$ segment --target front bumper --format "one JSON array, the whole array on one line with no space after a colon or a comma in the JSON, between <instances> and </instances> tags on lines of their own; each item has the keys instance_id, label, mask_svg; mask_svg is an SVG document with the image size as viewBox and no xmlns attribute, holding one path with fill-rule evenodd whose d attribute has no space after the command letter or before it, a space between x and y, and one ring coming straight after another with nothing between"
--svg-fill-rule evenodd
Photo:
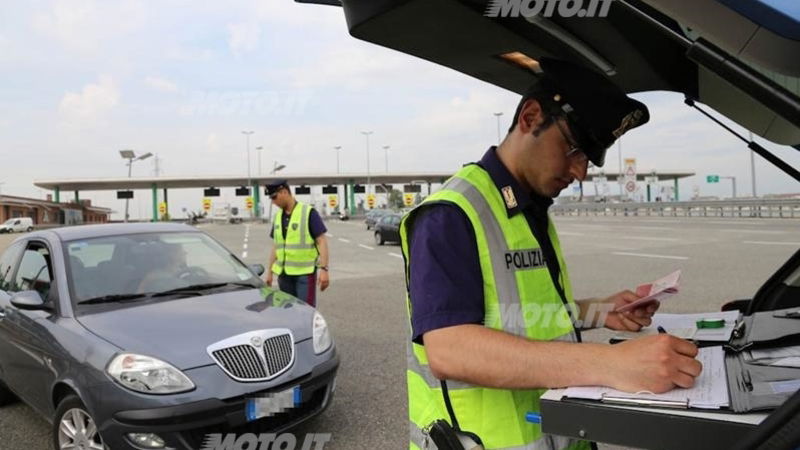
<instances>
[{"instance_id":1,"label":"front bumper","mask_svg":"<svg viewBox=\"0 0 800 450\"><path fill-rule=\"evenodd\" d=\"M104 441L112 450L124 449L141 450L126 438L128 433L155 433L165 441L165 448L186 450L202 448L207 433L233 433L239 435L246 433L280 433L324 411L332 399L339 362L338 354L315 367L310 374L261 391L226 399L210 398L194 402L154 408L117 411L109 418L101 423L99 430ZM246 398L285 390L300 385L300 405L282 413L248 422L245 413Z\"/></svg>"}]
</instances>

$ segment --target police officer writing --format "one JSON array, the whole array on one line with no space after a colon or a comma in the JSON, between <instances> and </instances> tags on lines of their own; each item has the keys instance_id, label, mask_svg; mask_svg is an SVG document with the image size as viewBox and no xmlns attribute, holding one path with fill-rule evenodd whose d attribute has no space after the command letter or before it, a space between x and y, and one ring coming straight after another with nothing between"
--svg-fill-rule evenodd
<instances>
[{"instance_id":1,"label":"police officer writing","mask_svg":"<svg viewBox=\"0 0 800 450\"><path fill-rule=\"evenodd\" d=\"M405 256L411 333L407 377L412 448L424 448L433 423L444 419L477 436L486 448L588 448L590 443L542 434L540 425L526 422L525 412L538 410L538 400L546 388L600 384L631 392L646 390L659 393L678 387L691 387L702 369L694 344L663 333L618 344L580 343L580 324L594 324L616 330L637 330L649 324L659 304L653 303L623 314L612 311L639 298L627 290L602 298L575 300L555 227L547 212L555 197L574 181L585 178L589 162L602 167L607 149L625 132L649 121L647 106L629 97L603 75L571 63L543 58L534 83L519 102L510 130L500 146L490 148L478 163L468 164L404 218L401 227L402 248Z\"/></svg>"},{"instance_id":2,"label":"police officer writing","mask_svg":"<svg viewBox=\"0 0 800 450\"><path fill-rule=\"evenodd\" d=\"M278 274L278 286L280 290L295 296L311 305L316 307L316 284L323 292L329 285L329 277L328 270L329 256L327 240L325 234L327 230L318 212L311 206L297 201L292 194L286 180L279 180L267 186L267 194L278 209L270 234L274 241L271 253L266 283L272 287L274 274Z\"/></svg>"}]
</instances>

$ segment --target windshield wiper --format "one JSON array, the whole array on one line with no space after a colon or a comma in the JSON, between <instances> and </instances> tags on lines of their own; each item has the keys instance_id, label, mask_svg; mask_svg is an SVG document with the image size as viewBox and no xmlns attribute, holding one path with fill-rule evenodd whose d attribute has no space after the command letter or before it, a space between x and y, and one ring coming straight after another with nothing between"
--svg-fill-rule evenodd
<instances>
[{"instance_id":1,"label":"windshield wiper","mask_svg":"<svg viewBox=\"0 0 800 450\"><path fill-rule=\"evenodd\" d=\"M108 303L115 302L123 302L143 298L149 297L149 294L111 294L113 295L108 295L96 297L84 300L77 303L81 305L92 304Z\"/></svg>"},{"instance_id":2,"label":"windshield wiper","mask_svg":"<svg viewBox=\"0 0 800 450\"><path fill-rule=\"evenodd\" d=\"M253 283L237 282L220 282L218 283L209 283L192 285L169 290L152 294L153 297L158 297L176 294L195 292L229 286L233 286L251 288L255 288L259 287L252 284Z\"/></svg>"}]
</instances>

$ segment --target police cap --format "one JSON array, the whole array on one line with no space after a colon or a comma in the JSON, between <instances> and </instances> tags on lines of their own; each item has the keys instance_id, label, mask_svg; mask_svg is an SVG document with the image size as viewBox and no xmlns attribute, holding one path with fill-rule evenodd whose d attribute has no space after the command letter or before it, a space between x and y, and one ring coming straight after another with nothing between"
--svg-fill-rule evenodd
<instances>
[{"instance_id":1,"label":"police cap","mask_svg":"<svg viewBox=\"0 0 800 450\"><path fill-rule=\"evenodd\" d=\"M277 179L266 185L266 193L269 197L273 195L279 191L284 188L288 189L289 187L287 179Z\"/></svg>"},{"instance_id":2,"label":"police cap","mask_svg":"<svg viewBox=\"0 0 800 450\"><path fill-rule=\"evenodd\" d=\"M624 133L649 121L649 111L645 104L629 97L615 84L604 75L576 64L549 58L543 58L539 60L541 70L540 79L531 89L547 91L556 109L550 112L565 117L576 143L595 166L603 166L607 149Z\"/></svg>"}]
</instances>

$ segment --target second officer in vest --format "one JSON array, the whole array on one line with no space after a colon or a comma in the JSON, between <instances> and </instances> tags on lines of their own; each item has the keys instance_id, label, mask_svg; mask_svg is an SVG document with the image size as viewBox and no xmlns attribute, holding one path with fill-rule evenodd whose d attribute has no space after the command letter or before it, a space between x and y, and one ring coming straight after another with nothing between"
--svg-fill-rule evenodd
<instances>
[{"instance_id":1,"label":"second officer in vest","mask_svg":"<svg viewBox=\"0 0 800 450\"><path fill-rule=\"evenodd\" d=\"M539 399L546 388L601 384L627 391L665 392L673 387L690 387L702 370L694 344L665 334L636 339L615 346L580 342L580 328L595 324L618 330L636 330L650 323L658 304L641 307L630 313L616 313L612 310L639 298L629 290L606 297L575 300L558 238L547 211L554 198L573 181L585 178L589 161L602 167L606 150L623 133L648 121L648 111L644 104L630 98L603 75L570 63L542 58L540 75L519 103L509 133L499 147L491 147L477 163L466 165L423 203L406 216L401 225L402 250L405 256L411 336L408 342L407 377L411 448L432 448L431 441L449 448L462 448L438 437L462 430L461 440L481 441L486 449L535 449L588 448L588 443L543 434L539 425L526 421L526 412L539 410Z\"/></svg>"},{"instance_id":2,"label":"second officer in vest","mask_svg":"<svg viewBox=\"0 0 800 450\"><path fill-rule=\"evenodd\" d=\"M316 283L324 291L329 285L328 265L329 261L328 245L325 234L327 230L318 212L310 205L297 201L291 192L287 180L279 180L267 186L267 194L275 205L279 208L272 226L270 233L274 243L270 257L268 274L266 280L268 285L272 286L274 274L278 275L278 288L307 302L312 306L316 306Z\"/></svg>"}]
</instances>

